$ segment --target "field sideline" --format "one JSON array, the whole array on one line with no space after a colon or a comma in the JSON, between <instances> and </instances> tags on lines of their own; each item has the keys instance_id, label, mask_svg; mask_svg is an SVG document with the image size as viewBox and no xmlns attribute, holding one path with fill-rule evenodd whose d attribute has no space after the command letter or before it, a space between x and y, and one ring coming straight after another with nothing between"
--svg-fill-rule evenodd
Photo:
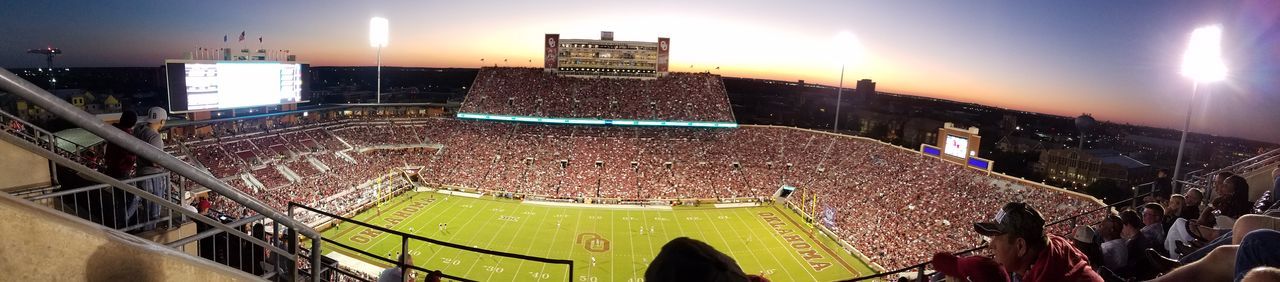
<instances>
[{"instance_id":1,"label":"field sideline","mask_svg":"<svg viewBox=\"0 0 1280 282\"><path fill-rule=\"evenodd\" d=\"M355 219L393 229L447 242L493 250L556 259L574 260L574 281L642 281L647 265L665 243L676 237L689 237L703 241L728 254L749 274L762 274L774 281L832 281L873 273L866 264L850 255L825 236L816 233L793 212L779 205L744 208L678 207L672 210L642 210L543 206L490 197L478 199L427 192L409 192L381 206L381 215L374 209L358 215ZM419 266L478 281L568 281L568 266L497 257L421 242L410 242L410 252ZM400 238L350 224L342 224L340 229L328 229L323 236L375 254L394 256L400 252ZM325 246L325 253L336 251L380 267L389 265L352 252ZM449 227L442 231L438 226L443 223Z\"/></svg>"}]
</instances>

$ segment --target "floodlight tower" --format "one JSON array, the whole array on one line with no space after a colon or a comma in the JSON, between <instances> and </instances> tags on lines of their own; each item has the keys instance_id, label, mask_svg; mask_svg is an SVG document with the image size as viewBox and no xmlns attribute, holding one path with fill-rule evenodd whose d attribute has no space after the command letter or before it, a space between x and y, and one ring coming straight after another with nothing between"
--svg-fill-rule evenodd
<instances>
[{"instance_id":1,"label":"floodlight tower","mask_svg":"<svg viewBox=\"0 0 1280 282\"><path fill-rule=\"evenodd\" d=\"M1188 103L1188 108L1186 118L1180 139L1173 177L1175 181L1179 179L1185 143L1188 133L1196 93L1201 83L1209 83L1224 80L1228 74L1221 55L1221 46L1220 46L1222 30L1218 25L1199 27L1192 32L1189 44L1184 54L1181 69L1181 74L1186 77L1192 79L1193 85L1191 99Z\"/></svg>"},{"instance_id":2,"label":"floodlight tower","mask_svg":"<svg viewBox=\"0 0 1280 282\"><path fill-rule=\"evenodd\" d=\"M371 46L377 48L377 77L376 96L377 103L381 103L380 95L381 73L381 49L386 46L388 42L389 32L389 24L387 18L375 17L370 20L370 33L369 37Z\"/></svg>"},{"instance_id":3,"label":"floodlight tower","mask_svg":"<svg viewBox=\"0 0 1280 282\"><path fill-rule=\"evenodd\" d=\"M856 37L848 32L841 32L836 35L833 50L841 66L839 82L837 89L837 99L835 117L833 124L833 133L838 133L840 114L840 110L842 101L843 79L846 66L851 65L857 66L863 56L861 46Z\"/></svg>"}]
</instances>

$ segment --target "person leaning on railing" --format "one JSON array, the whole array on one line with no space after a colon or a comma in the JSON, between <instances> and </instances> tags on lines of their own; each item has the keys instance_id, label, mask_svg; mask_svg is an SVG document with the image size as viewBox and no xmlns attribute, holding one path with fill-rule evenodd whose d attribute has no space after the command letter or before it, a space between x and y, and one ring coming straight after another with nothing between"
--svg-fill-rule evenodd
<instances>
[{"instance_id":1,"label":"person leaning on railing","mask_svg":"<svg viewBox=\"0 0 1280 282\"><path fill-rule=\"evenodd\" d=\"M127 179L132 177L133 172L136 162L137 156L114 143L106 144L104 155L105 163L102 169L104 174L117 179ZM116 228L120 228L125 227L127 206L129 197L125 191L114 188L110 188L113 220L106 225ZM133 134L133 127L137 122L137 114L130 109L124 109L121 114L120 119L113 126L119 130L131 135Z\"/></svg>"},{"instance_id":2,"label":"person leaning on railing","mask_svg":"<svg viewBox=\"0 0 1280 282\"><path fill-rule=\"evenodd\" d=\"M147 119L133 128L133 136L163 151L164 146L163 139L159 131L164 126L168 117L166 109L154 107L148 111ZM144 206L142 197L135 196L129 205L126 214L130 222L137 223L147 222L158 218L161 212L159 204L147 201ZM160 176L136 182L137 187L153 194L167 199L168 185L168 176ZM156 164L144 158L138 158L136 166L136 175L141 176L164 173L166 171ZM149 223L138 231L145 231L155 229L155 223Z\"/></svg>"}]
</instances>

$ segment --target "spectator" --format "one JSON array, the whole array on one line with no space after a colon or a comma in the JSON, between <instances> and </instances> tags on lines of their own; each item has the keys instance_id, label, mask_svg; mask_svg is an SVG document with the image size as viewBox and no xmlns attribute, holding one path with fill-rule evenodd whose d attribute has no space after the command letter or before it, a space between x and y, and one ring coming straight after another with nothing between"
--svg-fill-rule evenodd
<instances>
[{"instance_id":1,"label":"spectator","mask_svg":"<svg viewBox=\"0 0 1280 282\"><path fill-rule=\"evenodd\" d=\"M402 253L398 260L400 264L406 266L403 268L399 265L388 268L381 272L377 280L379 282L406 282L413 281L411 278L412 268L409 266L415 266L411 255Z\"/></svg>"},{"instance_id":2,"label":"spectator","mask_svg":"<svg viewBox=\"0 0 1280 282\"><path fill-rule=\"evenodd\" d=\"M424 281L427 282L439 282L443 279L443 275L441 271L437 270L433 270L429 272Z\"/></svg>"},{"instance_id":3,"label":"spectator","mask_svg":"<svg viewBox=\"0 0 1280 282\"><path fill-rule=\"evenodd\" d=\"M1090 263L1095 269L1103 265L1104 259L1100 244L1096 243L1096 238L1098 237L1094 228L1087 225L1078 225L1072 238L1073 243L1076 248L1086 255Z\"/></svg>"},{"instance_id":4,"label":"spectator","mask_svg":"<svg viewBox=\"0 0 1280 282\"><path fill-rule=\"evenodd\" d=\"M1170 178L1168 170L1162 168L1157 171L1157 176L1152 185L1151 194L1143 198L1147 202L1152 202L1163 203L1168 199L1173 189L1172 179Z\"/></svg>"},{"instance_id":5,"label":"spectator","mask_svg":"<svg viewBox=\"0 0 1280 282\"><path fill-rule=\"evenodd\" d=\"M1143 205L1142 214L1142 222L1144 226L1141 228L1141 232L1148 238L1156 242L1163 242L1167 229L1163 226L1165 210L1159 203L1148 203Z\"/></svg>"},{"instance_id":6,"label":"spectator","mask_svg":"<svg viewBox=\"0 0 1280 282\"><path fill-rule=\"evenodd\" d=\"M1200 207L1203 202L1203 190L1198 188L1188 189L1185 195L1186 201L1178 217L1188 220L1198 219L1200 213Z\"/></svg>"},{"instance_id":7,"label":"spectator","mask_svg":"<svg viewBox=\"0 0 1280 282\"><path fill-rule=\"evenodd\" d=\"M104 158L106 162L103 173L120 180L131 178L136 162L136 155L126 150L115 143L107 143L105 149ZM126 191L114 187L109 189L111 208L105 210L111 210L111 220L104 225L114 228L123 228L127 226L128 207L132 198ZM112 126L128 134L133 135L133 127L137 122L137 115L131 109L124 109L121 114L120 119Z\"/></svg>"},{"instance_id":8,"label":"spectator","mask_svg":"<svg viewBox=\"0 0 1280 282\"><path fill-rule=\"evenodd\" d=\"M133 172L137 156L114 143L107 143L105 150L105 158L107 162L105 166L104 174L117 179L126 179L131 177ZM130 110L126 109L121 113L120 119L112 126L132 136L134 132L133 128L137 121L137 114Z\"/></svg>"},{"instance_id":9,"label":"spectator","mask_svg":"<svg viewBox=\"0 0 1280 282\"><path fill-rule=\"evenodd\" d=\"M751 278L743 272L734 259L720 252L703 242L685 237L679 237L665 244L646 270L645 281L747 281Z\"/></svg>"},{"instance_id":10,"label":"spectator","mask_svg":"<svg viewBox=\"0 0 1280 282\"><path fill-rule=\"evenodd\" d=\"M1180 219L1174 222L1164 241L1165 249L1169 251L1170 257L1176 259L1180 257L1179 251L1179 243L1207 242L1225 234L1239 217L1250 212L1252 207L1247 198L1249 189L1247 182L1244 178L1236 175L1226 177L1214 187L1214 192L1215 197L1206 209L1202 211L1198 219L1189 221L1184 219Z\"/></svg>"},{"instance_id":11,"label":"spectator","mask_svg":"<svg viewBox=\"0 0 1280 282\"><path fill-rule=\"evenodd\" d=\"M1069 240L1053 235L1044 233L1044 221L1039 212L1025 203L1011 202L1003 207L993 220L974 224L974 229L978 233L991 238L989 245L995 259L1000 265L1014 273L1019 281L1102 281L1101 277L1090 267L1086 256L1072 246Z\"/></svg>"},{"instance_id":12,"label":"spectator","mask_svg":"<svg viewBox=\"0 0 1280 282\"><path fill-rule=\"evenodd\" d=\"M1123 225L1121 218L1117 215L1108 215L1100 225L1099 232L1104 241L1101 246L1103 254L1103 265L1112 270L1118 270L1124 267L1129 255L1125 239L1121 236L1121 232Z\"/></svg>"},{"instance_id":13,"label":"spectator","mask_svg":"<svg viewBox=\"0 0 1280 282\"><path fill-rule=\"evenodd\" d=\"M1124 210L1120 215L1123 224L1122 235L1126 240L1126 248L1129 255L1124 265L1119 269L1113 269L1116 274L1122 277L1130 279L1146 280L1155 277L1158 273L1157 268L1143 255L1146 249L1154 247L1157 243L1142 232L1144 226L1143 220L1136 211L1130 210Z\"/></svg>"},{"instance_id":14,"label":"spectator","mask_svg":"<svg viewBox=\"0 0 1280 282\"><path fill-rule=\"evenodd\" d=\"M1273 171L1272 170L1273 187L1271 190L1271 195L1272 199L1280 199L1280 184L1280 165L1279 163Z\"/></svg>"},{"instance_id":15,"label":"spectator","mask_svg":"<svg viewBox=\"0 0 1280 282\"><path fill-rule=\"evenodd\" d=\"M1165 221L1164 226L1167 230L1169 228L1173 221L1180 217L1186 204L1186 197L1181 194L1172 194L1164 207L1165 213L1163 217Z\"/></svg>"},{"instance_id":16,"label":"spectator","mask_svg":"<svg viewBox=\"0 0 1280 282\"><path fill-rule=\"evenodd\" d=\"M1249 271L1240 281L1245 282L1269 282L1280 281L1280 268L1272 267L1258 267Z\"/></svg>"},{"instance_id":17,"label":"spectator","mask_svg":"<svg viewBox=\"0 0 1280 282\"><path fill-rule=\"evenodd\" d=\"M165 146L159 130L163 128L168 117L166 109L154 107L148 111L147 119L133 128L133 136L151 145L160 150L164 150ZM126 213L130 222L137 223L149 222L159 217L161 212L159 203L147 201L135 196ZM164 199L168 200L168 176L160 176L140 181L135 183L137 187ZM138 176L143 176L166 173L163 168L145 158L138 158L136 172ZM155 228L155 223L147 223L140 231L151 230Z\"/></svg>"}]
</instances>

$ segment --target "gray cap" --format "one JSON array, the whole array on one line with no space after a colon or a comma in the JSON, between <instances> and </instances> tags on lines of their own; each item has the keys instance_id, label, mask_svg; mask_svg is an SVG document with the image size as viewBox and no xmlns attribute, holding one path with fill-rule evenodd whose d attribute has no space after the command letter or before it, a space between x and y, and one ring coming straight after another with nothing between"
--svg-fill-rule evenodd
<instances>
[{"instance_id":1,"label":"gray cap","mask_svg":"<svg viewBox=\"0 0 1280 282\"><path fill-rule=\"evenodd\" d=\"M160 107L153 107L149 109L148 114L145 120L146 122L151 123L166 120L168 119L168 112L164 108Z\"/></svg>"},{"instance_id":2,"label":"gray cap","mask_svg":"<svg viewBox=\"0 0 1280 282\"><path fill-rule=\"evenodd\" d=\"M1039 212L1026 203L1016 202L1012 202L1005 205L997 214L993 220L974 224L975 231L986 236L995 236L1013 233L1019 236L1025 238L1031 235L1043 236L1043 229L1045 222Z\"/></svg>"}]
</instances>

